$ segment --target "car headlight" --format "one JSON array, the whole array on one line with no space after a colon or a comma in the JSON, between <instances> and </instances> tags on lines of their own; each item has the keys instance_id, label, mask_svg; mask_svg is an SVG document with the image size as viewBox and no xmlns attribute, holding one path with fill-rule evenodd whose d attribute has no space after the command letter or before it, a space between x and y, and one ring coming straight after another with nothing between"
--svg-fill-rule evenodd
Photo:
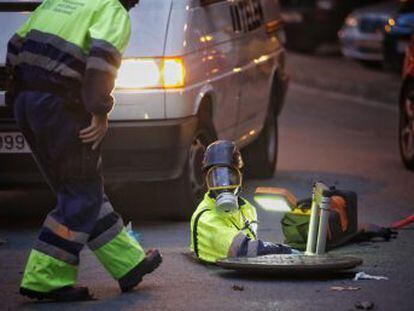
<instances>
[{"instance_id":1,"label":"car headlight","mask_svg":"<svg viewBox=\"0 0 414 311\"><path fill-rule=\"evenodd\" d=\"M389 33L389 31L390 33L392 29L395 25L396 27L396 20L392 18L389 18L386 23L385 27L383 28L385 28L385 32Z\"/></svg>"},{"instance_id":2,"label":"car headlight","mask_svg":"<svg viewBox=\"0 0 414 311\"><path fill-rule=\"evenodd\" d=\"M117 89L146 89L169 88L177 88L184 87L185 83L185 69L183 60L180 58L131 58L123 60L118 72L118 76L115 83Z\"/></svg>"},{"instance_id":3,"label":"car headlight","mask_svg":"<svg viewBox=\"0 0 414 311\"><path fill-rule=\"evenodd\" d=\"M352 16L348 16L345 21L346 26L351 27L357 27L358 25L358 19L356 17Z\"/></svg>"},{"instance_id":4,"label":"car headlight","mask_svg":"<svg viewBox=\"0 0 414 311\"><path fill-rule=\"evenodd\" d=\"M331 10L334 6L334 1L330 0L320 0L316 2L317 7L320 9L327 10Z\"/></svg>"},{"instance_id":5,"label":"car headlight","mask_svg":"<svg viewBox=\"0 0 414 311\"><path fill-rule=\"evenodd\" d=\"M185 84L185 69L183 60L180 58L167 58L162 60L162 80L164 88L174 88L183 87Z\"/></svg>"}]
</instances>

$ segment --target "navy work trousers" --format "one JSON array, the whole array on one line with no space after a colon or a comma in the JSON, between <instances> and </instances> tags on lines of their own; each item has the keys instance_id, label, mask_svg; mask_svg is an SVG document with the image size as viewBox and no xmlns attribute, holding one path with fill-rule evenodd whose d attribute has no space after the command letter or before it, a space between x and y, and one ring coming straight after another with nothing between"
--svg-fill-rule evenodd
<instances>
[{"instance_id":1,"label":"navy work trousers","mask_svg":"<svg viewBox=\"0 0 414 311\"><path fill-rule=\"evenodd\" d=\"M81 108L71 109L62 97L47 93L32 91L24 91L17 96L14 105L17 122L22 132L31 148L40 169L57 196L57 206L48 216L49 226L44 225L40 233L37 244L39 250L57 257L61 256L69 258L71 263L76 264L80 252L86 241L73 239L66 239L51 230L50 221L64 226L67 231L80 232L90 236L97 226L103 226L97 222L98 214L103 204L108 204L103 188L100 151L93 151L90 144L83 144L79 138L79 131L90 125L91 115Z\"/></svg>"}]
</instances>

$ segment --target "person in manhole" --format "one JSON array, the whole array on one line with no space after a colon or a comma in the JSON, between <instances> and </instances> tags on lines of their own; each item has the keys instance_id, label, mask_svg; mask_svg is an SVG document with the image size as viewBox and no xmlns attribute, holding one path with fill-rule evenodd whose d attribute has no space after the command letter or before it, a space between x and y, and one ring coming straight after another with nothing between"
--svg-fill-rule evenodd
<instances>
[{"instance_id":1,"label":"person in manhole","mask_svg":"<svg viewBox=\"0 0 414 311\"><path fill-rule=\"evenodd\" d=\"M232 257L249 257L273 254L290 254L295 251L286 245L263 241L257 237L257 215L255 207L240 195L242 184L242 174L243 162L240 152L233 141L219 140L209 145L205 152L203 162L203 169L208 190L203 199L192 216L191 223L191 249L202 262L214 263L221 259Z\"/></svg>"}]
</instances>

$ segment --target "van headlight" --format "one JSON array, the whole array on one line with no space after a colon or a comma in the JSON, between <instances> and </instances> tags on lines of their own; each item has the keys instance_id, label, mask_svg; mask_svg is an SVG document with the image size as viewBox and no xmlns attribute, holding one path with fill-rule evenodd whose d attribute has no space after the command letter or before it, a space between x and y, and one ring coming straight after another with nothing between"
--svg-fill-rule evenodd
<instances>
[{"instance_id":1,"label":"van headlight","mask_svg":"<svg viewBox=\"0 0 414 311\"><path fill-rule=\"evenodd\" d=\"M135 89L180 88L185 86L185 67L182 58L129 58L123 60L118 72L118 75L115 84L117 89Z\"/></svg>"}]
</instances>

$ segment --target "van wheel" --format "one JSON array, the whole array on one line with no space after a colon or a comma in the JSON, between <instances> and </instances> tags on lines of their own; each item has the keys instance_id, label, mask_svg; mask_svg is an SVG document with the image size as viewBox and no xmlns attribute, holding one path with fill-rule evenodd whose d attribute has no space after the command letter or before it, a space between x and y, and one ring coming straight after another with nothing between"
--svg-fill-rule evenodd
<instances>
[{"instance_id":1,"label":"van wheel","mask_svg":"<svg viewBox=\"0 0 414 311\"><path fill-rule=\"evenodd\" d=\"M276 168L278 148L278 124L276 115L272 106L270 106L263 129L256 140L253 142L243 150L243 158L246 164L246 175L251 178L269 178L273 177Z\"/></svg>"},{"instance_id":2,"label":"van wheel","mask_svg":"<svg viewBox=\"0 0 414 311\"><path fill-rule=\"evenodd\" d=\"M399 128L399 142L401 158L406 168L410 170L414 170L414 84L409 84L406 89L404 93L400 107Z\"/></svg>"},{"instance_id":3,"label":"van wheel","mask_svg":"<svg viewBox=\"0 0 414 311\"><path fill-rule=\"evenodd\" d=\"M169 186L171 202L169 205L174 208L168 213L170 217L168 218L175 220L188 220L194 212L196 207L201 201L207 189L205 183L204 176L202 170L202 162L205 150L210 143L214 141L214 137L209 130L202 128L195 132L193 141L189 147L187 159L182 175L177 179L170 182L170 188Z\"/></svg>"}]
</instances>

